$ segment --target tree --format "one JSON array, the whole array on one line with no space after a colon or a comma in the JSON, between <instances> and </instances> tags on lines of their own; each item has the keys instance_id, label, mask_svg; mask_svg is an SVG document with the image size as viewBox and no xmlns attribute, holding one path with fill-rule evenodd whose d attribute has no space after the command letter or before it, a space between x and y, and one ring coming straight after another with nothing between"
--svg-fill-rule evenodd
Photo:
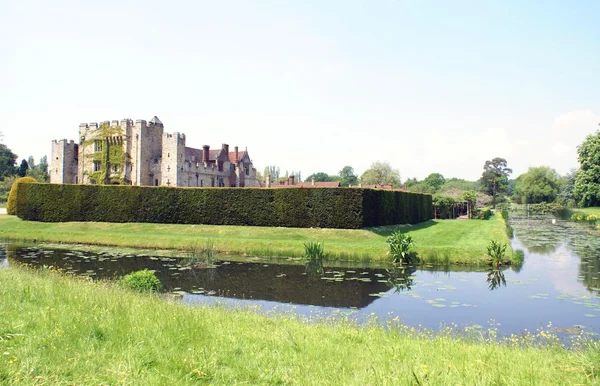
<instances>
[{"instance_id":1,"label":"tree","mask_svg":"<svg viewBox=\"0 0 600 386\"><path fill-rule=\"evenodd\" d=\"M271 181L275 181L279 179L280 175L280 168L273 165L264 168L264 174L263 172L264 177L270 176Z\"/></svg>"},{"instance_id":2,"label":"tree","mask_svg":"<svg viewBox=\"0 0 600 386\"><path fill-rule=\"evenodd\" d=\"M344 166L342 170L339 173L340 180L341 186L357 185L358 181L358 177L355 173L353 168L350 166Z\"/></svg>"},{"instance_id":3,"label":"tree","mask_svg":"<svg viewBox=\"0 0 600 386\"><path fill-rule=\"evenodd\" d=\"M559 193L557 197L557 201L563 205L568 206L576 206L576 201L574 192L578 170L576 169L571 169L566 175L561 177Z\"/></svg>"},{"instance_id":4,"label":"tree","mask_svg":"<svg viewBox=\"0 0 600 386\"><path fill-rule=\"evenodd\" d=\"M6 177L12 176L12 175L16 174L16 170L15 166L16 166L17 155L13 153L6 145L0 143L0 180L2 180Z\"/></svg>"},{"instance_id":5,"label":"tree","mask_svg":"<svg viewBox=\"0 0 600 386\"><path fill-rule=\"evenodd\" d=\"M375 185L380 184L387 185L391 185L394 187L400 187L400 174L397 169L393 169L387 161L383 162L377 161L370 166L370 168L363 173L360 178L361 183L367 185Z\"/></svg>"},{"instance_id":6,"label":"tree","mask_svg":"<svg viewBox=\"0 0 600 386\"><path fill-rule=\"evenodd\" d=\"M515 190L514 195L519 197L521 202L531 204L546 202L553 202L556 198L559 192L560 187L559 176L555 170L549 167L543 166L539 167L530 167L527 172L518 177L516 180Z\"/></svg>"},{"instance_id":7,"label":"tree","mask_svg":"<svg viewBox=\"0 0 600 386\"><path fill-rule=\"evenodd\" d=\"M26 160L24 159L23 159L20 164L17 174L20 176L18 177L25 177L29 168L29 166Z\"/></svg>"},{"instance_id":8,"label":"tree","mask_svg":"<svg viewBox=\"0 0 600 386\"><path fill-rule=\"evenodd\" d=\"M508 192L508 176L512 173L512 169L507 168L507 162L505 159L497 157L490 161L486 161L484 165L484 171L480 179L480 183L483 191L492 196L492 204L495 209L498 193Z\"/></svg>"},{"instance_id":9,"label":"tree","mask_svg":"<svg viewBox=\"0 0 600 386\"><path fill-rule=\"evenodd\" d=\"M600 206L600 130L594 134L588 135L581 145L578 146L578 160L580 164L580 168L577 174L574 192L575 196L581 205L585 207L592 206Z\"/></svg>"},{"instance_id":10,"label":"tree","mask_svg":"<svg viewBox=\"0 0 600 386\"><path fill-rule=\"evenodd\" d=\"M429 193L435 193L439 191L445 183L445 179L442 174L438 173L432 173L423 180L424 192Z\"/></svg>"},{"instance_id":11,"label":"tree","mask_svg":"<svg viewBox=\"0 0 600 386\"><path fill-rule=\"evenodd\" d=\"M312 181L313 177L315 182L327 182L338 181L341 179L337 176L331 176L324 172L318 172L312 174L306 178L307 183L308 182Z\"/></svg>"}]
</instances>

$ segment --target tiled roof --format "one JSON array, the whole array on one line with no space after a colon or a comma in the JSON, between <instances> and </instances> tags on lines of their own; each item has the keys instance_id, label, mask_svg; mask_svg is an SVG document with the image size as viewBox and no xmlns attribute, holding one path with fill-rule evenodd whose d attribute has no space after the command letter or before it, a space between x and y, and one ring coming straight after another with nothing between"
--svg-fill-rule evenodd
<instances>
[{"instance_id":1,"label":"tiled roof","mask_svg":"<svg viewBox=\"0 0 600 386\"><path fill-rule=\"evenodd\" d=\"M277 182L273 183L271 187L274 188L335 188L340 187L340 182L314 182L314 186L311 182L300 182L293 185L289 185L286 180L286 184L281 184Z\"/></svg>"},{"instance_id":2,"label":"tiled roof","mask_svg":"<svg viewBox=\"0 0 600 386\"><path fill-rule=\"evenodd\" d=\"M229 152L229 159L231 163L235 163L235 151L233 152ZM245 153L245 151L238 151L238 160L242 159Z\"/></svg>"}]
</instances>

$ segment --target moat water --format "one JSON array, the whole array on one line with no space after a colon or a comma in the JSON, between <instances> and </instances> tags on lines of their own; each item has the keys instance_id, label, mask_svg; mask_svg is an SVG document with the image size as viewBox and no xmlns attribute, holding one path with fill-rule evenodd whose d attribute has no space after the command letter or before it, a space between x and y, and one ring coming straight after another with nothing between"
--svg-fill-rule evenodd
<instances>
[{"instance_id":1,"label":"moat water","mask_svg":"<svg viewBox=\"0 0 600 386\"><path fill-rule=\"evenodd\" d=\"M3 245L0 249L0 268L19 263L38 267L51 266L76 274L98 279L113 279L141 269L154 269L167 292L176 293L185 304L196 305L219 304L235 307L256 307L265 312L289 312L312 318L344 316L361 322L375 318L381 322L397 319L406 324L434 329L451 325L473 329L495 327L500 335L520 334L546 328L550 323L557 332L568 334L584 333L596 337L600 332L600 238L598 233L585 225L557 219L554 225L551 216L523 216L510 219L516 233L511 246L524 251L525 259L522 267L489 272L485 268L473 269L457 266L395 269L390 266L370 267L365 265L340 264L324 262L323 271L285 260L249 258L241 260L217 255L210 265L201 260L195 264L184 258L125 254L106 248L102 253L35 246Z\"/></svg>"}]
</instances>

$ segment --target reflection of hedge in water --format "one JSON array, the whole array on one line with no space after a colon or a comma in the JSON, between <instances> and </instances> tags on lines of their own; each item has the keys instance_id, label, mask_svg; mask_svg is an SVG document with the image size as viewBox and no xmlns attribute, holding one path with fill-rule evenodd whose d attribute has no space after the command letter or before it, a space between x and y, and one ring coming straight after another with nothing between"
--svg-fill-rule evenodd
<instances>
[{"instance_id":1,"label":"reflection of hedge in water","mask_svg":"<svg viewBox=\"0 0 600 386\"><path fill-rule=\"evenodd\" d=\"M346 269L334 268L325 268L327 279L307 277L304 265L288 265L256 263L216 262L219 268L188 269L189 259L159 258L144 256L122 256L110 254L97 254L86 252L62 250L42 250L35 248L18 248L8 249L10 264L17 262L41 266L53 266L63 270L84 274L89 271L94 279L111 279L144 269L154 270L165 290L172 291L177 288L187 292L198 291L201 287L204 292L214 291L216 295L242 299L266 300L280 302L332 307L365 307L378 298L369 295L388 291L389 287L386 281L386 269L354 269L355 273L345 273Z\"/></svg>"},{"instance_id":2,"label":"reflection of hedge in water","mask_svg":"<svg viewBox=\"0 0 600 386\"><path fill-rule=\"evenodd\" d=\"M429 220L432 213L431 195L398 191L351 188L325 188L255 189L233 188L178 188L94 185L24 184L17 197L17 216L26 220L54 222L75 221L173 223L198 224L342 228L356 228L409 223L413 224Z\"/></svg>"}]
</instances>

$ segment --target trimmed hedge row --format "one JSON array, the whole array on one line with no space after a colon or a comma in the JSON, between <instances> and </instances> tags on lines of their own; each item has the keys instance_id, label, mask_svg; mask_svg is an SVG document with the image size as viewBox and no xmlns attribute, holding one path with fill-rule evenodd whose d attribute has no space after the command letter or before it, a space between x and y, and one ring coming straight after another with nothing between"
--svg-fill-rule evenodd
<instances>
[{"instance_id":1,"label":"trimmed hedge row","mask_svg":"<svg viewBox=\"0 0 600 386\"><path fill-rule=\"evenodd\" d=\"M423 222L431 218L432 204L431 195L394 191L348 188L298 188L276 189L226 188L184 188L95 185L72 185L29 183L19 185L17 200L17 217L26 220L52 222L83 221L110 222L137 222L299 227L346 228L350 229L386 225Z\"/></svg>"}]
</instances>

